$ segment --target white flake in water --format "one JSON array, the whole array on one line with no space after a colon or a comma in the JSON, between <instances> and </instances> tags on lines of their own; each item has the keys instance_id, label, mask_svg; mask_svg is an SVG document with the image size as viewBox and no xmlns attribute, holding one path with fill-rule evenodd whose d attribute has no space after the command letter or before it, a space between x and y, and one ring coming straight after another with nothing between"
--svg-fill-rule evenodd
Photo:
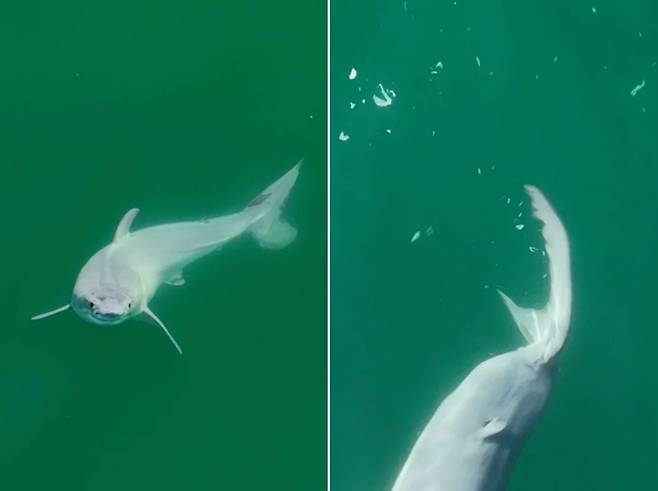
<instances>
[{"instance_id":1,"label":"white flake in water","mask_svg":"<svg viewBox=\"0 0 658 491\"><path fill-rule=\"evenodd\" d=\"M509 204L511 203L511 198L508 197L506 200L506 203Z\"/></svg>"},{"instance_id":2,"label":"white flake in water","mask_svg":"<svg viewBox=\"0 0 658 491\"><path fill-rule=\"evenodd\" d=\"M349 105L350 105L350 109L354 109L356 106L357 105L353 102L350 102Z\"/></svg>"},{"instance_id":3,"label":"white flake in water","mask_svg":"<svg viewBox=\"0 0 658 491\"><path fill-rule=\"evenodd\" d=\"M539 74L535 75L535 79L538 80L539 79L539 75L537 75Z\"/></svg>"},{"instance_id":4,"label":"white flake in water","mask_svg":"<svg viewBox=\"0 0 658 491\"><path fill-rule=\"evenodd\" d=\"M523 212L519 212L517 215L517 218L520 218L522 216Z\"/></svg>"},{"instance_id":5,"label":"white flake in water","mask_svg":"<svg viewBox=\"0 0 658 491\"><path fill-rule=\"evenodd\" d=\"M544 273L542 276L542 279L546 279L548 277L548 273Z\"/></svg>"},{"instance_id":6,"label":"white flake in water","mask_svg":"<svg viewBox=\"0 0 658 491\"><path fill-rule=\"evenodd\" d=\"M478 175L481 175L482 173L481 169L482 168L478 167L477 170Z\"/></svg>"},{"instance_id":7,"label":"white flake in water","mask_svg":"<svg viewBox=\"0 0 658 491\"><path fill-rule=\"evenodd\" d=\"M478 67L482 66L481 65L481 62L478 55L477 57L476 55L475 60Z\"/></svg>"},{"instance_id":8,"label":"white flake in water","mask_svg":"<svg viewBox=\"0 0 658 491\"><path fill-rule=\"evenodd\" d=\"M356 69L355 68L351 68L349 75L349 80L354 80L357 76L358 73Z\"/></svg>"},{"instance_id":9,"label":"white flake in water","mask_svg":"<svg viewBox=\"0 0 658 491\"><path fill-rule=\"evenodd\" d=\"M417 241L421 234L421 232L420 231L416 231L413 235L410 241L410 243Z\"/></svg>"},{"instance_id":10,"label":"white flake in water","mask_svg":"<svg viewBox=\"0 0 658 491\"><path fill-rule=\"evenodd\" d=\"M425 232L428 237L433 235L434 233L434 231L433 226L429 226L426 230Z\"/></svg>"},{"instance_id":11,"label":"white flake in water","mask_svg":"<svg viewBox=\"0 0 658 491\"><path fill-rule=\"evenodd\" d=\"M523 202L525 201L521 200L518 205L519 207L523 205L525 203Z\"/></svg>"},{"instance_id":12,"label":"white flake in water","mask_svg":"<svg viewBox=\"0 0 658 491\"><path fill-rule=\"evenodd\" d=\"M432 130L432 136L435 136L436 134L436 130Z\"/></svg>"},{"instance_id":13,"label":"white flake in water","mask_svg":"<svg viewBox=\"0 0 658 491\"><path fill-rule=\"evenodd\" d=\"M435 68L437 68L441 70L443 70L444 66L442 62L443 61L438 61L435 66Z\"/></svg>"},{"instance_id":14,"label":"white flake in water","mask_svg":"<svg viewBox=\"0 0 658 491\"><path fill-rule=\"evenodd\" d=\"M382 84L378 84L381 94L383 98L380 97L375 94L373 96L373 100L375 104L379 107L386 107L392 104L393 98L397 96L394 91L385 89Z\"/></svg>"},{"instance_id":15,"label":"white flake in water","mask_svg":"<svg viewBox=\"0 0 658 491\"><path fill-rule=\"evenodd\" d=\"M489 289L489 285L487 284L485 284L484 287L484 289Z\"/></svg>"},{"instance_id":16,"label":"white flake in water","mask_svg":"<svg viewBox=\"0 0 658 491\"><path fill-rule=\"evenodd\" d=\"M350 138L350 136L345 133L342 130L339 135L339 140L342 141L348 141Z\"/></svg>"},{"instance_id":17,"label":"white flake in water","mask_svg":"<svg viewBox=\"0 0 658 491\"><path fill-rule=\"evenodd\" d=\"M642 80L642 82L634 87L631 91L630 94L631 96L635 97L638 91L645 87L645 80Z\"/></svg>"},{"instance_id":18,"label":"white flake in water","mask_svg":"<svg viewBox=\"0 0 658 491\"><path fill-rule=\"evenodd\" d=\"M522 230L526 227L525 226L524 224L519 224L515 225L515 227L517 230Z\"/></svg>"},{"instance_id":19,"label":"white flake in water","mask_svg":"<svg viewBox=\"0 0 658 491\"><path fill-rule=\"evenodd\" d=\"M366 103L366 99L364 97L361 101L362 104L365 104Z\"/></svg>"},{"instance_id":20,"label":"white flake in water","mask_svg":"<svg viewBox=\"0 0 658 491\"><path fill-rule=\"evenodd\" d=\"M491 70L489 73L489 76L493 76L494 74L493 70L492 72Z\"/></svg>"},{"instance_id":21,"label":"white flake in water","mask_svg":"<svg viewBox=\"0 0 658 491\"><path fill-rule=\"evenodd\" d=\"M539 249L538 248L533 246L529 246L529 248L528 248L530 252L535 253L539 251Z\"/></svg>"},{"instance_id":22,"label":"white flake in water","mask_svg":"<svg viewBox=\"0 0 658 491\"><path fill-rule=\"evenodd\" d=\"M595 7L593 5L592 10L592 11L595 15L597 12L597 11Z\"/></svg>"},{"instance_id":23,"label":"white flake in water","mask_svg":"<svg viewBox=\"0 0 658 491\"><path fill-rule=\"evenodd\" d=\"M558 56L555 56L553 59L553 63L556 63L558 59Z\"/></svg>"},{"instance_id":24,"label":"white flake in water","mask_svg":"<svg viewBox=\"0 0 658 491\"><path fill-rule=\"evenodd\" d=\"M389 129L384 130L389 134L393 133L392 132L392 131L393 130Z\"/></svg>"}]
</instances>

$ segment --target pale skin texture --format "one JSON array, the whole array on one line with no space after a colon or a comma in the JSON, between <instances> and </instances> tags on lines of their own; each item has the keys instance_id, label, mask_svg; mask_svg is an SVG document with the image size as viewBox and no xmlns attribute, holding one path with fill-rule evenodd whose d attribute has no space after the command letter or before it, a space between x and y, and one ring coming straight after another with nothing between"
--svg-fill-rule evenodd
<instances>
[{"instance_id":1,"label":"pale skin texture","mask_svg":"<svg viewBox=\"0 0 658 491\"><path fill-rule=\"evenodd\" d=\"M524 444L542 415L555 378L558 356L564 345L569 329L571 309L571 279L568 238L560 220L544 196L537 188L525 186L532 200L535 217L544 223L542 232L549 261L551 291L547 305L541 310L519 308L500 291L501 296L529 344L516 350L488 359L476 366L456 390L443 401L419 437L396 480L392 491L502 491L506 487L515 462Z\"/></svg>"},{"instance_id":2,"label":"pale skin texture","mask_svg":"<svg viewBox=\"0 0 658 491\"><path fill-rule=\"evenodd\" d=\"M116 325L136 316L156 324L164 331L178 351L182 353L179 345L162 322L149 308L149 302L163 283L178 286L185 284L183 269L192 262L216 250L228 241L248 232L265 248L276 249L287 246L296 237L297 231L280 217L281 208L298 176L300 163L254 199L241 211L234 214L202 221L175 223L146 228L134 232L130 231L132 223L138 213L138 209L129 210L118 225L113 241L90 258L78 275L70 304L34 317L34 321L65 311L71 306L84 320L101 325Z\"/></svg>"}]
</instances>

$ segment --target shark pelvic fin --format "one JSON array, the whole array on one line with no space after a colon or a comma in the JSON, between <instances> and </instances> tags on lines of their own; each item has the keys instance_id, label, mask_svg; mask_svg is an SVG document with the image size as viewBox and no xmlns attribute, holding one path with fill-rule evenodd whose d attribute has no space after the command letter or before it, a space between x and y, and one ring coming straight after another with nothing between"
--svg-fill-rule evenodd
<instances>
[{"instance_id":1,"label":"shark pelvic fin","mask_svg":"<svg viewBox=\"0 0 658 491\"><path fill-rule=\"evenodd\" d=\"M33 316L30 320L38 320L46 318L68 310L71 304L67 304L63 306L48 312Z\"/></svg>"},{"instance_id":2,"label":"shark pelvic fin","mask_svg":"<svg viewBox=\"0 0 658 491\"><path fill-rule=\"evenodd\" d=\"M130 234L130 228L133 222L139 211L139 208L133 208L126 212L116 229L113 241L115 242L121 239Z\"/></svg>"},{"instance_id":3,"label":"shark pelvic fin","mask_svg":"<svg viewBox=\"0 0 658 491\"><path fill-rule=\"evenodd\" d=\"M178 353L182 355L182 351L178 343L170 333L162 321L146 306L142 312L146 318L156 325L160 327L164 332L172 343L178 352Z\"/></svg>"}]
</instances>

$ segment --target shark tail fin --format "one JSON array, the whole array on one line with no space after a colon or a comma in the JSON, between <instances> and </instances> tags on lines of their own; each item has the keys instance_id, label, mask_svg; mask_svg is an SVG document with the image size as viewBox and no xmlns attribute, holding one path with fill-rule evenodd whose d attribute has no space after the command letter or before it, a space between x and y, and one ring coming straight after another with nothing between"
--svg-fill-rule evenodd
<instances>
[{"instance_id":1,"label":"shark tail fin","mask_svg":"<svg viewBox=\"0 0 658 491\"><path fill-rule=\"evenodd\" d=\"M569 243L565 228L550 204L541 191L536 187L527 185L525 188L531 199L533 208L533 216L543 222L542 233L545 243L545 249L548 257L550 280L550 292L548 301L544 307L540 310L519 307L506 295L499 290L500 295L529 345L534 345L538 347L542 360L549 361L559 354L565 344L570 326L572 295Z\"/></svg>"},{"instance_id":2,"label":"shark tail fin","mask_svg":"<svg viewBox=\"0 0 658 491\"><path fill-rule=\"evenodd\" d=\"M281 217L281 210L289 193L296 181L302 161L301 161L290 170L261 193L247 205L245 212L253 213L259 216L249 228L251 234L264 249L280 249L290 244L297 237L297 230Z\"/></svg>"}]
</instances>

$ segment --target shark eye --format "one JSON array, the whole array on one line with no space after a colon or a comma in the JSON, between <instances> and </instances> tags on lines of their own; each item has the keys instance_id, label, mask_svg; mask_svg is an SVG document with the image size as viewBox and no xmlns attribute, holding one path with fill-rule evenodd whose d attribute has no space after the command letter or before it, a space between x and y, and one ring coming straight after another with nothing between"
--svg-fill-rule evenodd
<instances>
[{"instance_id":1,"label":"shark eye","mask_svg":"<svg viewBox=\"0 0 658 491\"><path fill-rule=\"evenodd\" d=\"M89 307L93 309L94 305L94 303L90 301L89 303Z\"/></svg>"},{"instance_id":2,"label":"shark eye","mask_svg":"<svg viewBox=\"0 0 658 491\"><path fill-rule=\"evenodd\" d=\"M128 304L129 309L130 308L132 307L132 303L130 301Z\"/></svg>"}]
</instances>

